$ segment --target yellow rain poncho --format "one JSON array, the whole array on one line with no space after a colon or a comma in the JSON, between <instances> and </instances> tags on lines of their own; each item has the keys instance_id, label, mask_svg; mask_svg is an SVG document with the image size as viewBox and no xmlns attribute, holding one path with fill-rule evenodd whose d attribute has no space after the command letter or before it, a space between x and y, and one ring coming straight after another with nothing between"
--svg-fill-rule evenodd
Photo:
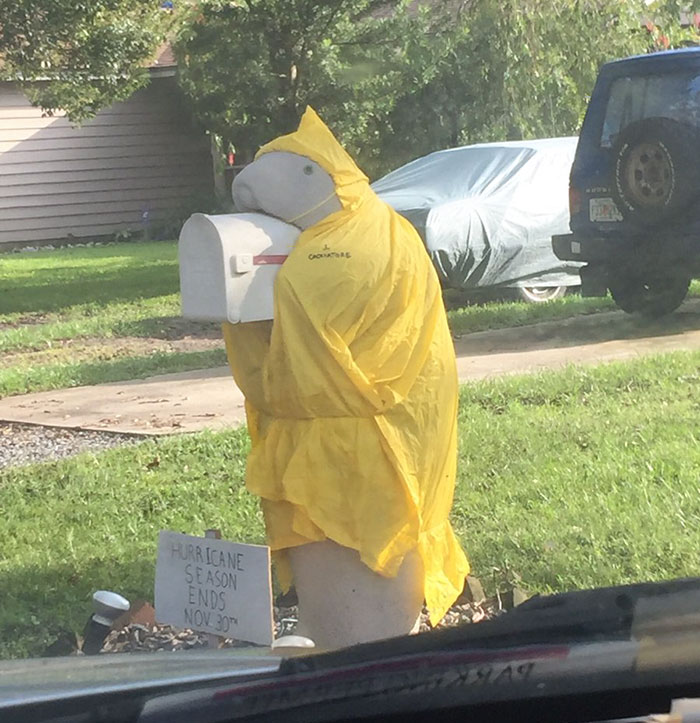
<instances>
[{"instance_id":1,"label":"yellow rain poncho","mask_svg":"<svg viewBox=\"0 0 700 723\"><path fill-rule=\"evenodd\" d=\"M454 351L436 273L414 228L373 193L366 178L312 109L307 110L297 131L266 144L259 152L284 151L302 155L316 162L332 176L342 208L304 231L276 277L273 321L223 326L228 355L235 380L246 396L248 424L252 442L247 471L247 489L261 497L267 532L281 585L286 590L293 580L284 549L327 538L358 551L364 563L382 576L395 576L407 552L417 547L425 568L424 594L433 624L439 620L461 592L469 567L448 519L454 492L456 464L456 421L458 390Z\"/></svg>"}]
</instances>

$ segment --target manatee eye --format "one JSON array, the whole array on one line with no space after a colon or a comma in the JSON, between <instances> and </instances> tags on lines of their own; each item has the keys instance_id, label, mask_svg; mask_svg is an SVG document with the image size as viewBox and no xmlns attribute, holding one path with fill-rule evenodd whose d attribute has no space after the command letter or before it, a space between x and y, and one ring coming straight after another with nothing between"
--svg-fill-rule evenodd
<instances>
[{"instance_id":1,"label":"manatee eye","mask_svg":"<svg viewBox=\"0 0 700 723\"><path fill-rule=\"evenodd\" d=\"M308 165L304 166L303 171L305 175L312 175L314 171L313 167L311 165Z\"/></svg>"}]
</instances>

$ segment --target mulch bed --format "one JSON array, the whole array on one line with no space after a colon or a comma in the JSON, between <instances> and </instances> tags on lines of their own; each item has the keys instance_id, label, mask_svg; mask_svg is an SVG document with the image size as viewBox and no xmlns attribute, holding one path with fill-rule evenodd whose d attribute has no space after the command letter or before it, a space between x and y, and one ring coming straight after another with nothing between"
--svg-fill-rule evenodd
<instances>
[{"instance_id":1,"label":"mulch bed","mask_svg":"<svg viewBox=\"0 0 700 723\"><path fill-rule=\"evenodd\" d=\"M174 651L209 648L209 635L184 629L177 629L167 625L135 623L131 623L120 629L112 631L106 639L101 653L120 653ZM492 598L476 602L465 602L455 605L451 608L437 627L444 628L476 623L494 618L504 611L501 598ZM297 607L274 607L275 637L294 634L297 621ZM219 641L218 648L230 648L253 647L250 643L229 639ZM432 629L428 621L427 611L423 610L421 617L420 633L426 633Z\"/></svg>"}]
</instances>

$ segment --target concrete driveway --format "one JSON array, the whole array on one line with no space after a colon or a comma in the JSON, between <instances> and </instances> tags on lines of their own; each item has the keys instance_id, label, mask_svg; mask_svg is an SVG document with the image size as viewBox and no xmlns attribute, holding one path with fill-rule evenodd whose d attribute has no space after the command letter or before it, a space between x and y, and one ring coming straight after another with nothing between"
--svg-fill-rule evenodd
<instances>
[{"instance_id":1,"label":"concrete driveway","mask_svg":"<svg viewBox=\"0 0 700 723\"><path fill-rule=\"evenodd\" d=\"M206 428L217 429L240 425L245 419L243 396L234 383L227 366L207 370L156 376L145 379L24 395L0 400L0 420L5 421L71 428L157 435L199 431ZM700 349L700 300L690 300L673 316L651 323L617 312L598 314L516 328L472 333L455 340L459 378L464 382L510 374L529 373L558 368L571 364L594 364L626 359L678 349Z\"/></svg>"}]
</instances>

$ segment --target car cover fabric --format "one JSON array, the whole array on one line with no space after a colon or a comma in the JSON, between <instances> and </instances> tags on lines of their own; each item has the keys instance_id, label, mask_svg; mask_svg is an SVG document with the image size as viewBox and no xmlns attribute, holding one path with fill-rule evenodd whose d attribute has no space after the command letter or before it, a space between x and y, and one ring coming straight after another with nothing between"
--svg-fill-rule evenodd
<instances>
[{"instance_id":1,"label":"car cover fabric","mask_svg":"<svg viewBox=\"0 0 700 723\"><path fill-rule=\"evenodd\" d=\"M371 185L379 197L408 219L420 234L444 286L464 290L494 286L516 287L580 285L579 264L558 259L552 250L551 236L570 232L568 194L569 176L577 143L576 137L537 140L479 144L434 152L394 171Z\"/></svg>"},{"instance_id":2,"label":"car cover fabric","mask_svg":"<svg viewBox=\"0 0 700 723\"><path fill-rule=\"evenodd\" d=\"M303 231L275 281L274 321L223 326L227 352L234 377L245 396L252 445L247 468L247 488L261 497L268 538L281 587L286 590L293 580L284 549L327 538L358 551L363 562L380 575L395 576L407 552L417 548L423 562L425 598L433 624L438 622L462 590L469 566L449 521L456 471L458 385L454 352L437 276L414 228L373 193L366 178L314 111L308 108L297 131L266 144L258 155L273 151L295 152L315 161L332 176L343 208Z\"/></svg>"}]
</instances>

